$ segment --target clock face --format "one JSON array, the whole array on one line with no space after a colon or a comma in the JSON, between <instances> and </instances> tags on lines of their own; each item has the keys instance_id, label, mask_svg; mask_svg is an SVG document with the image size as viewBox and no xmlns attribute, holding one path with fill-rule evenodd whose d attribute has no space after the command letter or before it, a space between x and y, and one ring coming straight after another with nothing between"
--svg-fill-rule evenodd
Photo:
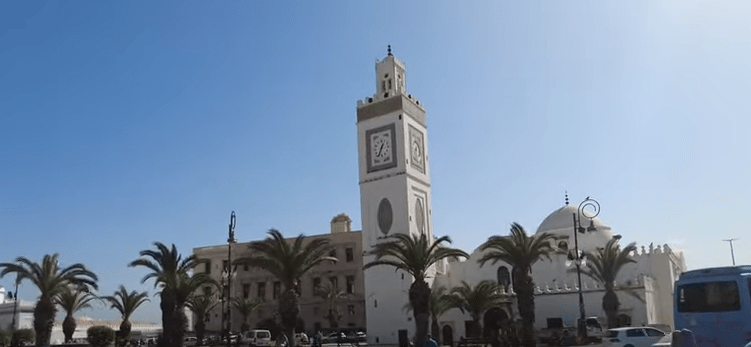
<instances>
[{"instance_id":1,"label":"clock face","mask_svg":"<svg viewBox=\"0 0 751 347\"><path fill-rule=\"evenodd\" d=\"M410 135L410 148L411 166L416 169L423 173L425 172L425 159L423 133L413 127L411 125L409 129Z\"/></svg>"},{"instance_id":2,"label":"clock face","mask_svg":"<svg viewBox=\"0 0 751 347\"><path fill-rule=\"evenodd\" d=\"M395 124L388 125L366 131L367 171L370 172L391 168L397 166L396 153L396 149Z\"/></svg>"},{"instance_id":3,"label":"clock face","mask_svg":"<svg viewBox=\"0 0 751 347\"><path fill-rule=\"evenodd\" d=\"M392 140L392 134L388 131L381 131L383 132L378 132L371 135L371 155L372 165L380 165L391 162L393 159L391 144Z\"/></svg>"}]
</instances>

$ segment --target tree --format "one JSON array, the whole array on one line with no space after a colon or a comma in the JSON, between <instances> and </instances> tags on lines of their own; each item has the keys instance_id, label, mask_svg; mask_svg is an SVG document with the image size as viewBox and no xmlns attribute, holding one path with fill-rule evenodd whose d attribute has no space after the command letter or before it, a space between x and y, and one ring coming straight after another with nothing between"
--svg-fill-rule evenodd
<instances>
[{"instance_id":1,"label":"tree","mask_svg":"<svg viewBox=\"0 0 751 347\"><path fill-rule=\"evenodd\" d=\"M324 317L329 321L330 328L335 329L339 328L338 323L342 316L342 313L339 304L340 300L347 298L347 293L338 289L332 282L328 285L315 288L316 295L324 299L328 311Z\"/></svg>"},{"instance_id":2,"label":"tree","mask_svg":"<svg viewBox=\"0 0 751 347\"><path fill-rule=\"evenodd\" d=\"M534 317L534 283L531 275L532 265L544 257L550 260L550 255L556 252L552 244L554 236L547 233L538 235L528 236L522 226L517 223L513 223L510 230L510 235L505 237L497 236L492 236L480 246L480 250L485 253L478 261L482 267L488 260L494 264L500 261L509 264L512 268L512 284L517 296L517 304L522 321L522 342L525 347L536 346L533 327Z\"/></svg>"},{"instance_id":3,"label":"tree","mask_svg":"<svg viewBox=\"0 0 751 347\"><path fill-rule=\"evenodd\" d=\"M183 335L184 314L182 310L186 301L179 302L177 290L182 284L189 272L204 261L193 255L183 259L173 243L171 249L159 242L155 242L156 250L143 250L139 253L142 258L136 259L128 265L132 267L143 266L152 271L142 279L142 284L153 278L155 282L154 286L160 288L160 306L162 313L162 324L163 334L160 342L162 346L181 346L183 342Z\"/></svg>"},{"instance_id":4,"label":"tree","mask_svg":"<svg viewBox=\"0 0 751 347\"><path fill-rule=\"evenodd\" d=\"M95 299L96 297L90 293L73 288L67 287L59 293L55 300L56 303L61 306L66 313L62 326L66 343L70 342L77 326L74 316L73 318L74 313L84 308L90 308L89 302Z\"/></svg>"},{"instance_id":5,"label":"tree","mask_svg":"<svg viewBox=\"0 0 751 347\"><path fill-rule=\"evenodd\" d=\"M295 343L294 334L297 317L299 313L299 297L297 291L300 278L312 268L326 261L337 262L336 258L327 256L330 248L328 239L318 238L308 240L301 234L296 238L288 242L278 230L272 229L268 233L268 237L263 241L251 243L248 247L251 251L251 256L236 260L234 264L245 264L268 271L280 281L283 287L283 291L279 297L278 304L279 315L288 340L293 347Z\"/></svg>"},{"instance_id":6,"label":"tree","mask_svg":"<svg viewBox=\"0 0 751 347\"><path fill-rule=\"evenodd\" d=\"M242 315L243 319L241 326L241 332L244 332L250 330L250 325L248 319L253 312L258 309L261 304L260 300L256 298L244 298L240 296L232 298L232 304L238 312Z\"/></svg>"},{"instance_id":7,"label":"tree","mask_svg":"<svg viewBox=\"0 0 751 347\"><path fill-rule=\"evenodd\" d=\"M627 264L637 262L630 255L637 249L635 243L631 243L621 250L617 238L610 239L604 248L598 248L594 254L588 254L588 266L582 269L581 273L597 281L603 285L605 289L602 306L606 314L607 320L608 328L615 328L619 326L619 322L617 313L620 305L616 292L615 280L622 267Z\"/></svg>"},{"instance_id":8,"label":"tree","mask_svg":"<svg viewBox=\"0 0 751 347\"><path fill-rule=\"evenodd\" d=\"M469 313L472 319L475 331L473 333L475 337L482 337L482 330L481 319L483 314L490 309L501 305L506 302L507 296L502 293L502 288L496 283L489 281L482 281L473 287L463 280L461 286L452 288L450 293L449 300L451 306L459 309L464 313Z\"/></svg>"},{"instance_id":9,"label":"tree","mask_svg":"<svg viewBox=\"0 0 751 347\"><path fill-rule=\"evenodd\" d=\"M61 292L72 286L80 290L89 291L97 288L97 276L86 268L83 264L77 263L61 269L58 263L58 254L47 255L43 256L41 264L33 262L25 257L18 257L15 263L0 263L0 278L11 273L16 273L18 281L29 280L39 289L40 295L34 309L34 328L36 335L35 342L37 346L49 346L51 334L56 312L54 300Z\"/></svg>"},{"instance_id":10,"label":"tree","mask_svg":"<svg viewBox=\"0 0 751 347\"><path fill-rule=\"evenodd\" d=\"M129 320L130 317L139 306L148 301L149 301L147 292L138 292L134 290L129 293L123 285L120 285L118 291L115 292L113 296L105 296L101 298L111 304L110 308L116 309L121 315L122 321L119 328L119 333L122 338L127 338L130 334L132 325Z\"/></svg>"},{"instance_id":11,"label":"tree","mask_svg":"<svg viewBox=\"0 0 751 347\"><path fill-rule=\"evenodd\" d=\"M197 339L201 343L204 339L206 328L206 320L209 316L210 312L218 303L214 294L208 293L209 294L197 295L193 295L188 299L186 304L196 316L194 327Z\"/></svg>"},{"instance_id":12,"label":"tree","mask_svg":"<svg viewBox=\"0 0 751 347\"><path fill-rule=\"evenodd\" d=\"M415 346L422 346L427 337L430 312L429 305L431 294L431 289L426 280L429 268L436 263L447 258L470 257L467 253L461 250L442 246L443 242L451 243L450 237L446 236L436 239L431 244L425 234L416 235L394 234L390 236L393 241L376 244L371 254L377 255L375 260L365 265L364 270L377 266L389 266L408 272L414 279L410 287L408 297L415 321L416 333Z\"/></svg>"}]
</instances>

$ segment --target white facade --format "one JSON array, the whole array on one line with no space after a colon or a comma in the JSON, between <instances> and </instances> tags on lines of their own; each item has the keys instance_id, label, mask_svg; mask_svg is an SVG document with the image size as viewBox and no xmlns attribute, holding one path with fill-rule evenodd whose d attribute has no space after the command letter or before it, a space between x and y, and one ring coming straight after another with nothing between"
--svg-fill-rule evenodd
<instances>
[{"instance_id":1,"label":"white facade","mask_svg":"<svg viewBox=\"0 0 751 347\"><path fill-rule=\"evenodd\" d=\"M425 234L432 239L431 196L425 110L416 99L406 92L405 66L390 54L376 63L376 94L358 103L357 116L361 202L363 261L366 264L376 259L369 253L377 243L387 241L389 236L397 233L414 235ZM410 337L414 334L414 322L404 308L408 301L408 292L413 279L407 274L382 265L364 271L366 316L368 345L396 345L398 341L398 330L407 330Z\"/></svg>"},{"instance_id":2,"label":"white facade","mask_svg":"<svg viewBox=\"0 0 751 347\"><path fill-rule=\"evenodd\" d=\"M392 56L389 48L388 57L376 62L376 94L358 102L357 111L359 170L361 201L363 264L375 260L369 253L377 243L382 242L395 233L426 234L432 238L430 178L426 119L425 110L419 101L406 92L405 65ZM673 325L672 293L674 280L686 267L682 253L671 250L667 245L655 248L650 245L648 250L643 247L634 255L636 262L625 266L617 278L618 287L629 289L619 291L620 313L634 325L649 324ZM407 273L395 272L391 267L379 266L364 271L368 345L398 345L398 330L407 330L410 340L414 335L414 323L411 316L404 308L408 301L408 291L413 279ZM533 266L533 278L537 286L535 300L535 329L546 328L548 318L561 318L565 325L573 326L579 314L576 274L564 255L555 255L551 261L543 260ZM482 255L476 250L467 260L440 263L432 270L433 286L440 285L451 288L466 280L471 286L483 280L499 281L499 269L504 266L511 272L511 267L506 264L490 264L480 267L477 261ZM558 246L574 247L573 215L578 209L567 204L546 218L536 232L556 234ZM597 230L578 237L580 251L591 252L604 245L615 236L609 227L596 217L593 222ZM585 276L582 284L587 316L597 316L604 322L605 314L601 307L604 289ZM466 335L465 322L471 318L455 308L439 319L442 335L448 332L454 342ZM515 299L502 310L508 315L517 319ZM442 343L449 342L441 336Z\"/></svg>"},{"instance_id":3,"label":"white facade","mask_svg":"<svg viewBox=\"0 0 751 347\"><path fill-rule=\"evenodd\" d=\"M672 250L666 245L654 247L650 244L649 249L643 246L633 256L636 262L624 265L616 280L618 297L621 304L619 314L629 319L632 325L673 325L673 285L678 276L686 267L682 252ZM575 268L567 259L566 255L554 255L551 261L541 260L534 265L532 271L535 284L535 329L546 328L548 318L561 318L566 326L575 326L579 313L577 278ZM499 268L506 267L511 273L511 266L502 262L494 264L488 262L481 268L477 261L484 254L476 249L468 259L449 263L449 271L437 277L433 284L449 287L459 286L462 280L472 285L484 280L499 281ZM566 205L547 216L535 233L548 233L556 235L559 246L566 248L561 242L566 242L570 249L574 248L573 213L577 212L575 206ZM587 317L597 316L604 324L606 315L602 307L603 286L582 274L582 285ZM609 227L596 217L593 221L597 231L578 235L580 251L593 252L599 247L603 247L614 235ZM442 331L448 325L452 332L454 341L467 334L464 322L471 319L455 309L442 316L439 321ZM503 308L511 317L519 318L514 297L511 305Z\"/></svg>"}]
</instances>

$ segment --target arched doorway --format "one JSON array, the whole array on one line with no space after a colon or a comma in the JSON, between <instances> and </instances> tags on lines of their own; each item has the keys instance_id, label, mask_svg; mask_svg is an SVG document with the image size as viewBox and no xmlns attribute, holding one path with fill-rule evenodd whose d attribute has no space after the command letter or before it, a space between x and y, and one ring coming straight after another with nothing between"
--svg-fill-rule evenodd
<instances>
[{"instance_id":1,"label":"arched doorway","mask_svg":"<svg viewBox=\"0 0 751 347\"><path fill-rule=\"evenodd\" d=\"M453 340L454 342L453 335L453 329L448 325L444 325L442 329L442 339L441 343L442 345L453 346Z\"/></svg>"},{"instance_id":2,"label":"arched doorway","mask_svg":"<svg viewBox=\"0 0 751 347\"><path fill-rule=\"evenodd\" d=\"M508 313L500 307L495 307L486 311L483 317L483 331L482 336L493 341L498 341L501 335L505 335L510 325L510 321Z\"/></svg>"}]
</instances>

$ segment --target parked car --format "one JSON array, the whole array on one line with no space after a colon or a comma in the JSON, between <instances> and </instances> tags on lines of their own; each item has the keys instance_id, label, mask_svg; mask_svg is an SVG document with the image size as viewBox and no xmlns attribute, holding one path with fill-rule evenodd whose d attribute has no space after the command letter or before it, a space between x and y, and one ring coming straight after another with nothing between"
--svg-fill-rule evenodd
<instances>
[{"instance_id":1,"label":"parked car","mask_svg":"<svg viewBox=\"0 0 751 347\"><path fill-rule=\"evenodd\" d=\"M295 333L295 345L299 346L300 345L308 345L310 342L308 336L304 333Z\"/></svg>"},{"instance_id":2,"label":"parked car","mask_svg":"<svg viewBox=\"0 0 751 347\"><path fill-rule=\"evenodd\" d=\"M263 330L255 329L246 332L242 339L242 344L247 344L251 347L265 347L271 345L271 334L269 330Z\"/></svg>"},{"instance_id":3,"label":"parked car","mask_svg":"<svg viewBox=\"0 0 751 347\"><path fill-rule=\"evenodd\" d=\"M626 327L622 328L608 329L603 340L605 346L620 347L650 347L664 337L665 337L666 333L658 329L647 327Z\"/></svg>"},{"instance_id":4,"label":"parked car","mask_svg":"<svg viewBox=\"0 0 751 347\"><path fill-rule=\"evenodd\" d=\"M196 346L198 341L196 337L185 337L184 340L184 345L185 347L189 347Z\"/></svg>"},{"instance_id":5,"label":"parked car","mask_svg":"<svg viewBox=\"0 0 751 347\"><path fill-rule=\"evenodd\" d=\"M347 336L342 332L333 332L328 335L324 337L323 338L323 342L321 343L329 343L344 342L347 340Z\"/></svg>"}]
</instances>

